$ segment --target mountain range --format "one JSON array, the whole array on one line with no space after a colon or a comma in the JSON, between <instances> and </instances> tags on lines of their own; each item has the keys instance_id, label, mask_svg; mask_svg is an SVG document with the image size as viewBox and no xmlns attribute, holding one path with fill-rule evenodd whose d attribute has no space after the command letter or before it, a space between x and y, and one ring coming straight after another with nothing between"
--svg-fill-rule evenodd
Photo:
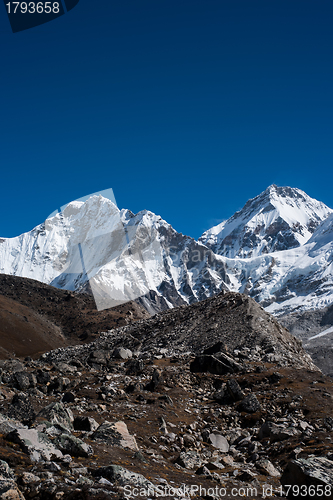
<instances>
[{"instance_id":1,"label":"mountain range","mask_svg":"<svg viewBox=\"0 0 333 500\"><path fill-rule=\"evenodd\" d=\"M147 210L134 214L129 210L121 210L109 199L96 195L84 202L74 201L31 231L14 238L0 238L0 273L34 279L61 289L93 293L98 310L102 310L133 300L139 302L151 313L200 301L213 296L223 290L244 293L252 297L269 312L282 319L289 315L324 309L333 304L333 210L296 188L271 185L265 191L249 201L229 219L205 232L198 241L175 230L159 216ZM311 338L311 328L305 340Z\"/></svg>"},{"instance_id":2,"label":"mountain range","mask_svg":"<svg viewBox=\"0 0 333 500\"><path fill-rule=\"evenodd\" d=\"M117 208L113 201L100 195L68 204L32 231L0 242L0 499L122 500L132 486L133 496L178 498L197 496L199 484L201 498L234 497L275 496L285 500L307 483L310 493L305 498L318 498L323 491L330 495L333 482L332 404L333 376L332 210L297 189L271 186L228 220L203 234L198 241L175 231L167 222L147 210L137 214ZM187 490L174 490L176 484Z\"/></svg>"}]
</instances>

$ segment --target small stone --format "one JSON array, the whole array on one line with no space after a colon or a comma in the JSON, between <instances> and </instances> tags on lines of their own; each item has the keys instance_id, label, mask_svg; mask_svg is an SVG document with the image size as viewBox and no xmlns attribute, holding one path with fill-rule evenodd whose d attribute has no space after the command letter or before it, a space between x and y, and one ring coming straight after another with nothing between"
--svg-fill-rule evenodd
<instances>
[{"instance_id":1,"label":"small stone","mask_svg":"<svg viewBox=\"0 0 333 500\"><path fill-rule=\"evenodd\" d=\"M197 452L193 450L186 452L181 452L175 463L187 469L192 469L200 467L202 465L203 461L198 452Z\"/></svg>"},{"instance_id":2,"label":"small stone","mask_svg":"<svg viewBox=\"0 0 333 500\"><path fill-rule=\"evenodd\" d=\"M213 446L221 451L225 453L228 453L229 449L229 445L227 440L226 439L226 438L219 434L209 434L209 440L212 445Z\"/></svg>"},{"instance_id":3,"label":"small stone","mask_svg":"<svg viewBox=\"0 0 333 500\"><path fill-rule=\"evenodd\" d=\"M281 475L280 473L269 460L265 459L261 459L255 462L255 464L257 469L261 472L267 475L274 477L280 477Z\"/></svg>"},{"instance_id":4,"label":"small stone","mask_svg":"<svg viewBox=\"0 0 333 500\"><path fill-rule=\"evenodd\" d=\"M132 358L133 354L131 350L130 349L126 349L122 347L117 347L113 352L113 357L117 358L118 359L127 359Z\"/></svg>"}]
</instances>

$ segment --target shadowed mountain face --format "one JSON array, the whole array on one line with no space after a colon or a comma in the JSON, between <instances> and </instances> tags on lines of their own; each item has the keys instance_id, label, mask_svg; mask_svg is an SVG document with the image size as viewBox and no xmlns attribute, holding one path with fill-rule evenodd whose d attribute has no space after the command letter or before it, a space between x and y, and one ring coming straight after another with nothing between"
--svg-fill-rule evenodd
<instances>
[{"instance_id":1,"label":"shadowed mountain face","mask_svg":"<svg viewBox=\"0 0 333 500\"><path fill-rule=\"evenodd\" d=\"M57 289L34 280L12 276L0 275L0 357L23 356L35 356L50 349L91 340L101 332L114 327L125 325L130 321L150 317L144 308L139 305L131 302L106 311L97 311L92 296L87 294L81 294Z\"/></svg>"},{"instance_id":2,"label":"shadowed mountain face","mask_svg":"<svg viewBox=\"0 0 333 500\"><path fill-rule=\"evenodd\" d=\"M291 333L302 340L304 348L311 356L315 363L324 373L333 377L333 304L329 307L317 310L301 312L282 316L279 320Z\"/></svg>"}]
</instances>

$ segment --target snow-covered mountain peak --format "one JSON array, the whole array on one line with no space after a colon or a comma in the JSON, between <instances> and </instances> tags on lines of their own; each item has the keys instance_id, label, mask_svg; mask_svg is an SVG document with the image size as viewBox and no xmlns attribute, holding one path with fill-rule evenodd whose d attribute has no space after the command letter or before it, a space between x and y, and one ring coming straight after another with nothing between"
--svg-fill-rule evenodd
<instances>
[{"instance_id":1,"label":"snow-covered mountain peak","mask_svg":"<svg viewBox=\"0 0 333 500\"><path fill-rule=\"evenodd\" d=\"M276 315L296 310L328 306L333 300L332 284L333 270L333 211L325 205L311 198L299 189L272 185L249 201L229 219L209 230L197 241L176 231L163 218L145 209L135 214L127 209L119 210L107 189L105 198L99 194L69 203L31 231L14 238L0 238L0 272L34 279L70 290L92 290L99 310L129 300L140 299L150 311L205 299L225 289L247 293Z\"/></svg>"},{"instance_id":2,"label":"snow-covered mountain peak","mask_svg":"<svg viewBox=\"0 0 333 500\"><path fill-rule=\"evenodd\" d=\"M207 231L201 236L200 241L211 248L214 252L227 257L234 258L240 257L245 258L254 257L268 253L297 247L306 243L311 237L316 228L331 214L332 210L322 203L309 197L306 193L296 188L284 187L279 187L273 184L260 194L247 202L241 210L237 212L229 219Z\"/></svg>"}]
</instances>

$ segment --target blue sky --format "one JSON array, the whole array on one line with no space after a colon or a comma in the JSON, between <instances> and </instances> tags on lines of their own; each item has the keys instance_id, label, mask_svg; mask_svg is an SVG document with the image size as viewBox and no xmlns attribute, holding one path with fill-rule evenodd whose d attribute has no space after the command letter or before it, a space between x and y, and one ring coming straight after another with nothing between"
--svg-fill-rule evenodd
<instances>
[{"instance_id":1,"label":"blue sky","mask_svg":"<svg viewBox=\"0 0 333 500\"><path fill-rule=\"evenodd\" d=\"M228 217L272 183L300 188L333 208L332 182L333 162L332 120L333 112L333 0L98 0L80 0L79 4L67 14L47 24L15 34L11 33L5 7L0 8L1 69L0 74L1 103L0 122L1 207L0 237L15 236L36 226L58 207L72 200L103 189L112 188L120 208L128 208L135 212L146 208L160 215L182 233L197 237L206 229Z\"/></svg>"}]
</instances>

